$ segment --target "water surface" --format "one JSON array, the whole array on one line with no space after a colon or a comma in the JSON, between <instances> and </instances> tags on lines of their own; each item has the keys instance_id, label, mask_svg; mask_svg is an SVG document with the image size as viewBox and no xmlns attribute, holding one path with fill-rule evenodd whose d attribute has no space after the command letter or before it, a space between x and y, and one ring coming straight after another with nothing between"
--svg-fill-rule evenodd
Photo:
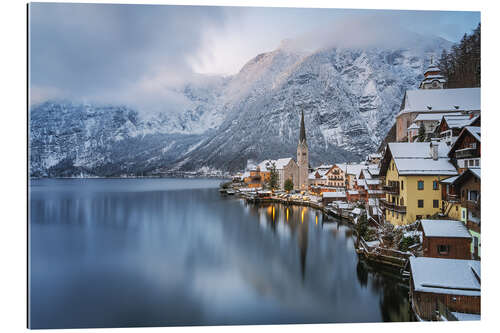
<instances>
[{"instance_id":1,"label":"water surface","mask_svg":"<svg viewBox=\"0 0 500 333\"><path fill-rule=\"evenodd\" d=\"M219 180L197 179L67 179L63 180L32 180L30 187L30 297L30 327L35 328L55 328L241 324L409 321L407 290L398 280L371 268L358 260L350 227L334 220L329 220L312 208L277 205L260 206L248 205L233 196L221 197L217 190Z\"/></svg>"}]
</instances>

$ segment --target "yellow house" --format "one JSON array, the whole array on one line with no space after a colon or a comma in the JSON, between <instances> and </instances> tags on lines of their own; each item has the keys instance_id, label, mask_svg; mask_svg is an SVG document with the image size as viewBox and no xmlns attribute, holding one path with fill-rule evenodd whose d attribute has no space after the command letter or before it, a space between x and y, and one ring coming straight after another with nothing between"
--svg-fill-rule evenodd
<instances>
[{"instance_id":1,"label":"yellow house","mask_svg":"<svg viewBox=\"0 0 500 333\"><path fill-rule=\"evenodd\" d=\"M381 165L380 176L383 180L383 186L386 196L381 202L385 215L385 220L395 225L411 224L418 219L427 218L442 212L442 197L440 181L446 178L457 174L455 167L451 164L447 156L448 148L445 143L431 142L416 143L388 143Z\"/></svg>"}]
</instances>

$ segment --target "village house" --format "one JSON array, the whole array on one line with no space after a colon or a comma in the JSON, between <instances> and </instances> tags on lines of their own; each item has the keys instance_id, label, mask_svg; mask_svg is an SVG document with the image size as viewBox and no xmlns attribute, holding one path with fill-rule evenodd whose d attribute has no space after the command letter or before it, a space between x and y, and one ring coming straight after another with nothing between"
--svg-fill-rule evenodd
<instances>
[{"instance_id":1,"label":"village house","mask_svg":"<svg viewBox=\"0 0 500 333\"><path fill-rule=\"evenodd\" d=\"M292 180L294 186L298 181L298 175L299 169L297 164L293 158L282 158L275 161L275 164L278 175L278 183L279 189L284 190L285 186L285 181L288 179Z\"/></svg>"},{"instance_id":2,"label":"village house","mask_svg":"<svg viewBox=\"0 0 500 333\"><path fill-rule=\"evenodd\" d=\"M385 212L385 220L395 225L405 225L421 219L430 217L441 212L442 208L442 200L440 188L440 180L457 174L455 167L448 160L448 148L445 143L433 142L416 143L388 143L381 163L380 176L383 181L383 188L387 197L380 202Z\"/></svg>"},{"instance_id":3,"label":"village house","mask_svg":"<svg viewBox=\"0 0 500 333\"><path fill-rule=\"evenodd\" d=\"M435 136L435 132L441 121L443 117L447 113L422 113L417 115L417 116L412 124L408 129L408 142L414 142L419 133L420 128L423 124L425 131L426 140L431 138ZM451 115L461 115L461 113L448 113Z\"/></svg>"},{"instance_id":4,"label":"village house","mask_svg":"<svg viewBox=\"0 0 500 333\"><path fill-rule=\"evenodd\" d=\"M360 198L366 202L371 198L385 198L385 193L382 189L382 184L379 178L380 168L376 165L368 165L362 169L360 174L355 184L354 189L358 191L360 195Z\"/></svg>"},{"instance_id":5,"label":"village house","mask_svg":"<svg viewBox=\"0 0 500 333\"><path fill-rule=\"evenodd\" d=\"M435 131L434 136L439 137L443 140L449 145L453 144L456 140L462 129L466 126L480 126L480 115L475 115L471 113L470 114L448 115L444 115L441 120Z\"/></svg>"},{"instance_id":6,"label":"village house","mask_svg":"<svg viewBox=\"0 0 500 333\"><path fill-rule=\"evenodd\" d=\"M333 166L329 165L322 165L312 170L314 171L309 174L309 185L311 188L316 187L328 186L328 179L326 175L327 171Z\"/></svg>"},{"instance_id":7,"label":"village house","mask_svg":"<svg viewBox=\"0 0 500 333\"><path fill-rule=\"evenodd\" d=\"M471 259L471 252L470 250L472 237L467 228L461 221L453 220L432 220L422 219L419 228L422 232L422 242L423 256L427 257L457 259Z\"/></svg>"},{"instance_id":8,"label":"village house","mask_svg":"<svg viewBox=\"0 0 500 333\"><path fill-rule=\"evenodd\" d=\"M327 186L341 189L345 189L346 188L345 175L345 170L341 169L338 164L334 164L327 172L326 174L327 180Z\"/></svg>"},{"instance_id":9,"label":"village house","mask_svg":"<svg viewBox=\"0 0 500 333\"><path fill-rule=\"evenodd\" d=\"M475 259L479 259L481 256L481 180L480 173L481 175L481 168L470 168L458 176L448 178L442 181L443 188L444 214L451 218L462 221L466 226L472 236L472 242L470 246L470 251Z\"/></svg>"},{"instance_id":10,"label":"village house","mask_svg":"<svg viewBox=\"0 0 500 333\"><path fill-rule=\"evenodd\" d=\"M424 74L424 80L421 82L419 90L406 90L400 109L400 111L396 117L396 142L407 142L409 127L413 125L417 117L421 114L431 114L464 113L466 112L476 114L480 113L480 88L466 88L444 89L446 84L440 84L439 81L445 78L439 78L435 75L441 76L439 69L431 64ZM418 130L418 126L413 126L417 128L410 129L413 136Z\"/></svg>"},{"instance_id":11,"label":"village house","mask_svg":"<svg viewBox=\"0 0 500 333\"><path fill-rule=\"evenodd\" d=\"M410 299L413 310L418 317L424 320L454 320L471 319L480 320L481 289L481 279L480 262L473 260L450 259L423 257L410 257L409 263L410 267Z\"/></svg>"},{"instance_id":12,"label":"village house","mask_svg":"<svg viewBox=\"0 0 500 333\"><path fill-rule=\"evenodd\" d=\"M325 206L326 205L335 201L343 201L343 202L347 201L347 197L346 192L342 192L338 191L340 192L323 192L322 195L322 202Z\"/></svg>"},{"instance_id":13,"label":"village house","mask_svg":"<svg viewBox=\"0 0 500 333\"><path fill-rule=\"evenodd\" d=\"M480 167L481 145L481 130L479 126L465 126L461 131L455 142L454 142L449 151L448 155L452 162L457 168L459 173L463 172L468 168L476 168Z\"/></svg>"}]
</instances>

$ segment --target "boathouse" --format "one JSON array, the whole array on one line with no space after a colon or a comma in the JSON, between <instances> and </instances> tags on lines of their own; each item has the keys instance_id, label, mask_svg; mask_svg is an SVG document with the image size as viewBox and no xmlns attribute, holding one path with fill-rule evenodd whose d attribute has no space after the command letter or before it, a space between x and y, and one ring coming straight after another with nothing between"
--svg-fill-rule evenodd
<instances>
[{"instance_id":1,"label":"boathouse","mask_svg":"<svg viewBox=\"0 0 500 333\"><path fill-rule=\"evenodd\" d=\"M439 320L456 320L463 315L475 316L478 320L480 312L481 282L480 262L473 260L449 259L422 257L410 257L410 293L412 308L419 319L428 321Z\"/></svg>"}]
</instances>

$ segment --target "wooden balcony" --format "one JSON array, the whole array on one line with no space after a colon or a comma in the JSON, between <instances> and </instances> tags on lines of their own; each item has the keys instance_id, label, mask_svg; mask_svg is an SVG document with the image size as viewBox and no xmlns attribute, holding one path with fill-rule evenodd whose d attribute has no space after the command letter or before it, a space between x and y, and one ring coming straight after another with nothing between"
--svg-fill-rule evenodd
<instances>
[{"instance_id":1,"label":"wooden balcony","mask_svg":"<svg viewBox=\"0 0 500 333\"><path fill-rule=\"evenodd\" d=\"M395 185L384 185L383 187L382 185L382 190L389 194L395 195L399 195L399 186Z\"/></svg>"},{"instance_id":2,"label":"wooden balcony","mask_svg":"<svg viewBox=\"0 0 500 333\"><path fill-rule=\"evenodd\" d=\"M451 203L456 203L460 201L460 200L457 194L446 194L444 200Z\"/></svg>"},{"instance_id":3,"label":"wooden balcony","mask_svg":"<svg viewBox=\"0 0 500 333\"><path fill-rule=\"evenodd\" d=\"M455 158L460 159L465 158L469 158L480 157L478 156L477 155L477 150L478 149L470 147L472 148L466 148L458 150L455 151Z\"/></svg>"},{"instance_id":4,"label":"wooden balcony","mask_svg":"<svg viewBox=\"0 0 500 333\"><path fill-rule=\"evenodd\" d=\"M481 210L480 205L480 201L466 200L462 200L461 202L461 206L465 208L474 215L480 218L480 212Z\"/></svg>"},{"instance_id":5,"label":"wooden balcony","mask_svg":"<svg viewBox=\"0 0 500 333\"><path fill-rule=\"evenodd\" d=\"M406 206L401 206L397 205L394 203L389 202L386 200L380 200L380 201L382 208L386 209L400 213L406 213Z\"/></svg>"}]
</instances>

